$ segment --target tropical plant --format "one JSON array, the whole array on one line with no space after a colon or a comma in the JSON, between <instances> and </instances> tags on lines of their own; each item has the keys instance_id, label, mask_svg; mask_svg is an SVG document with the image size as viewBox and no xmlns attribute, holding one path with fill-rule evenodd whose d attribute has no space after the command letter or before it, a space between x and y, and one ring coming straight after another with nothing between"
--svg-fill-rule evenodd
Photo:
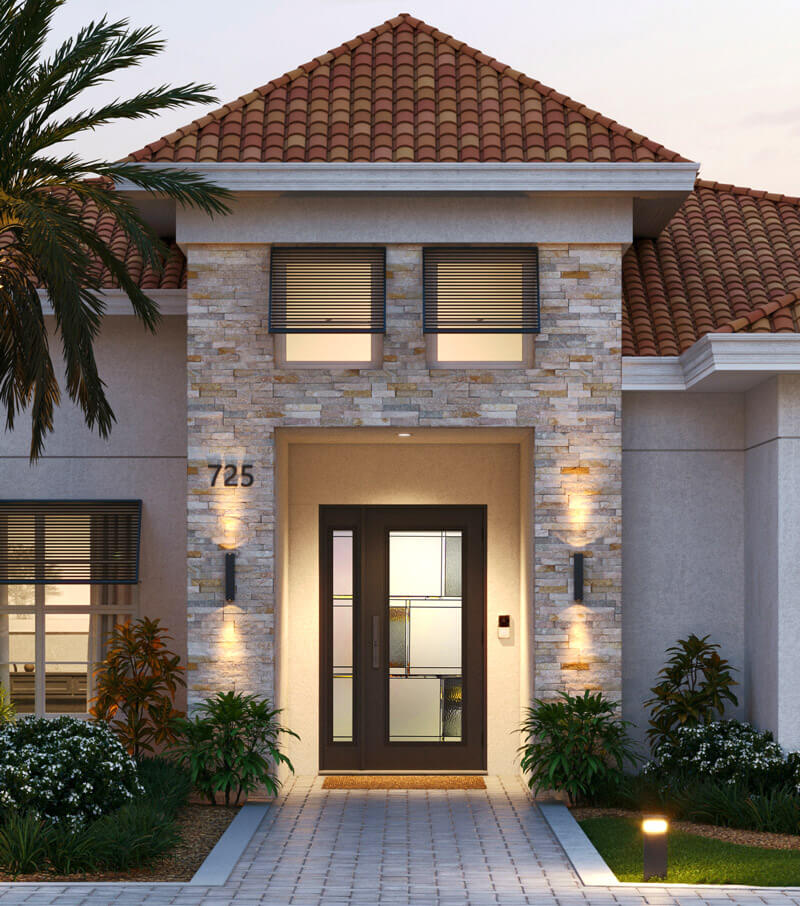
<instances>
[{"instance_id":1,"label":"tropical plant","mask_svg":"<svg viewBox=\"0 0 800 906\"><path fill-rule=\"evenodd\" d=\"M174 698L179 686L185 686L184 669L180 664L180 657L168 648L167 643L171 638L158 620L144 617L133 623L127 621L114 627L110 637L106 657L95 672L97 694L90 709L91 716L96 720L107 721L117 734L133 757L138 758L145 752L154 752L154 747L169 743L174 739L173 720L184 713L174 708Z\"/></svg>"},{"instance_id":2,"label":"tropical plant","mask_svg":"<svg viewBox=\"0 0 800 906\"><path fill-rule=\"evenodd\" d=\"M122 870L132 867L138 867L163 854L173 847L180 837L173 816L163 809L159 803L149 799L138 799L127 804L112 814L105 816L94 823L90 829L92 850L97 863L110 870Z\"/></svg>"},{"instance_id":3,"label":"tropical plant","mask_svg":"<svg viewBox=\"0 0 800 906\"><path fill-rule=\"evenodd\" d=\"M53 413L62 398L51 357L39 289L44 290L52 304L64 358L67 395L82 409L87 424L105 438L116 420L99 374L93 348L106 307L100 294L105 273L130 299L133 313L152 332L160 319L156 303L143 292L128 271L119 248L131 246L142 265L159 271L167 249L131 201L114 188L122 179L144 190L212 214L225 212L228 193L180 167L151 169L138 163L85 160L62 145L107 124L146 117L191 104L215 102L208 85L190 84L144 89L131 98L113 100L93 108L75 109L89 89L110 81L118 72L140 65L163 50L164 44L153 27L130 28L127 20L91 22L45 57L42 50L50 37L53 16L66 0L0 0L0 385L0 402L5 409L7 429L13 429L17 414L30 406L32 415L31 460L42 454L45 435L53 429ZM88 209L111 221L126 242L107 244L84 215Z\"/></svg>"},{"instance_id":4,"label":"tropical plant","mask_svg":"<svg viewBox=\"0 0 800 906\"><path fill-rule=\"evenodd\" d=\"M6 813L25 814L44 819L50 824L64 823L76 827L118 808L142 792L135 764L107 725L64 716L52 719L28 717L0 726L0 808Z\"/></svg>"},{"instance_id":5,"label":"tropical plant","mask_svg":"<svg viewBox=\"0 0 800 906\"><path fill-rule=\"evenodd\" d=\"M231 796L235 792L234 802L238 803L243 793L247 794L261 784L272 795L277 795L279 784L275 769L280 764L286 765L293 773L293 767L287 756L281 751L279 737L285 734L297 738L297 734L278 724L279 710L272 709L269 700L231 691L217 694L203 701L192 718L175 720L178 739L173 752L179 762L187 767L194 785L214 804L217 793L223 793L226 805L230 804Z\"/></svg>"},{"instance_id":6,"label":"tropical plant","mask_svg":"<svg viewBox=\"0 0 800 906\"><path fill-rule=\"evenodd\" d=\"M14 876L20 874L39 870L46 860L48 851L48 831L45 821L32 814L10 814L0 828L0 865Z\"/></svg>"},{"instance_id":7,"label":"tropical plant","mask_svg":"<svg viewBox=\"0 0 800 906\"><path fill-rule=\"evenodd\" d=\"M547 789L566 792L571 804L591 798L601 789L607 792L608 788L622 782L624 763L635 765L637 760L627 732L630 723L616 716L617 703L607 700L602 694L585 690L583 695L572 695L561 692L556 700L548 701L536 699L521 727L524 742L520 749L522 771L528 775L528 786L537 791Z\"/></svg>"},{"instance_id":8,"label":"tropical plant","mask_svg":"<svg viewBox=\"0 0 800 906\"><path fill-rule=\"evenodd\" d=\"M738 700L732 689L737 683L732 676L733 666L719 654L719 644L708 642L709 636L699 637L692 633L688 638L679 640L675 645L667 649L668 661L658 674L659 682L651 689L652 697L644 703L652 711L647 734L653 750L672 737L679 726L709 723L722 717L727 703L738 705Z\"/></svg>"},{"instance_id":9,"label":"tropical plant","mask_svg":"<svg viewBox=\"0 0 800 906\"><path fill-rule=\"evenodd\" d=\"M188 770L171 759L162 756L141 758L137 764L140 783L144 790L141 798L156 802L164 812L173 815L186 803L192 790L192 782Z\"/></svg>"},{"instance_id":10,"label":"tropical plant","mask_svg":"<svg viewBox=\"0 0 800 906\"><path fill-rule=\"evenodd\" d=\"M748 790L757 790L791 781L793 773L792 765L787 762L782 749L769 731L762 732L748 724L735 720L723 720L695 726L680 726L653 750L654 760L645 766L643 774L656 780L678 787L709 779L740 786Z\"/></svg>"},{"instance_id":11,"label":"tropical plant","mask_svg":"<svg viewBox=\"0 0 800 906\"><path fill-rule=\"evenodd\" d=\"M8 691L2 683L0 683L0 725L14 721L16 714L16 710Z\"/></svg>"}]
</instances>

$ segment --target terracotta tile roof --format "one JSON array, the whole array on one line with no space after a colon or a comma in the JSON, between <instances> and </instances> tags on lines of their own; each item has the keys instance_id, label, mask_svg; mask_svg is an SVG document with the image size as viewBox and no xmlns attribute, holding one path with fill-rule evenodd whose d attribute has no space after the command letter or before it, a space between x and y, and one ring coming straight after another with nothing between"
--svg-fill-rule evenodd
<instances>
[{"instance_id":1,"label":"terracotta tile roof","mask_svg":"<svg viewBox=\"0 0 800 906\"><path fill-rule=\"evenodd\" d=\"M637 239L623 259L623 355L679 355L703 335L712 332L790 332L800 330L800 199L712 182L698 181L694 190L657 239Z\"/></svg>"},{"instance_id":2,"label":"terracotta tile roof","mask_svg":"<svg viewBox=\"0 0 800 906\"><path fill-rule=\"evenodd\" d=\"M409 15L403 13L130 155L133 160L216 162L221 161L680 161L681 156Z\"/></svg>"}]
</instances>

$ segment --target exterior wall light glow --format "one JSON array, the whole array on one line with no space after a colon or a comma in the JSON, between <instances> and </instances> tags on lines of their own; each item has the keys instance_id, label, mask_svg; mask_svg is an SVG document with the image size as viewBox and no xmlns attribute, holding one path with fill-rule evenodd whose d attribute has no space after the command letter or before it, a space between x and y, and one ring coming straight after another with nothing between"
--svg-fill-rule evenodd
<instances>
[{"instance_id":1,"label":"exterior wall light glow","mask_svg":"<svg viewBox=\"0 0 800 906\"><path fill-rule=\"evenodd\" d=\"M399 432L397 436L403 438L410 437L412 436L410 432Z\"/></svg>"},{"instance_id":2,"label":"exterior wall light glow","mask_svg":"<svg viewBox=\"0 0 800 906\"><path fill-rule=\"evenodd\" d=\"M643 844L643 880L648 881L655 878L667 879L667 842L668 822L664 818L652 817L642 820Z\"/></svg>"},{"instance_id":3,"label":"exterior wall light glow","mask_svg":"<svg viewBox=\"0 0 800 906\"><path fill-rule=\"evenodd\" d=\"M583 601L584 595L584 552L573 552L573 601Z\"/></svg>"}]
</instances>

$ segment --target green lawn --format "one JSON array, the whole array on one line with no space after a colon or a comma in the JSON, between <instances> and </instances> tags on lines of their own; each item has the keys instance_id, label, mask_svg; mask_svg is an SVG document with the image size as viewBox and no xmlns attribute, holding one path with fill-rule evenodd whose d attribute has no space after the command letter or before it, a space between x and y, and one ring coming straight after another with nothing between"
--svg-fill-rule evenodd
<instances>
[{"instance_id":1,"label":"green lawn","mask_svg":"<svg viewBox=\"0 0 800 906\"><path fill-rule=\"evenodd\" d=\"M737 884L767 886L800 886L800 851L786 851L739 845L697 836L678 831L670 831L668 846L668 882L680 883ZM581 820L580 825L620 881L642 882L642 837L638 822L634 819L606 817Z\"/></svg>"}]
</instances>

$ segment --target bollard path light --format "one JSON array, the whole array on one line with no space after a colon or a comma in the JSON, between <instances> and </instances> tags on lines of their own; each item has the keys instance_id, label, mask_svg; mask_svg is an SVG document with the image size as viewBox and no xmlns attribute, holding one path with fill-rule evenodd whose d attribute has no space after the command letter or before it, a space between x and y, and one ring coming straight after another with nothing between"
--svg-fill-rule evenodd
<instances>
[{"instance_id":1,"label":"bollard path light","mask_svg":"<svg viewBox=\"0 0 800 906\"><path fill-rule=\"evenodd\" d=\"M667 841L668 823L666 819L659 817L649 817L642 820L643 844L643 872L644 882L656 878L667 878Z\"/></svg>"}]
</instances>

